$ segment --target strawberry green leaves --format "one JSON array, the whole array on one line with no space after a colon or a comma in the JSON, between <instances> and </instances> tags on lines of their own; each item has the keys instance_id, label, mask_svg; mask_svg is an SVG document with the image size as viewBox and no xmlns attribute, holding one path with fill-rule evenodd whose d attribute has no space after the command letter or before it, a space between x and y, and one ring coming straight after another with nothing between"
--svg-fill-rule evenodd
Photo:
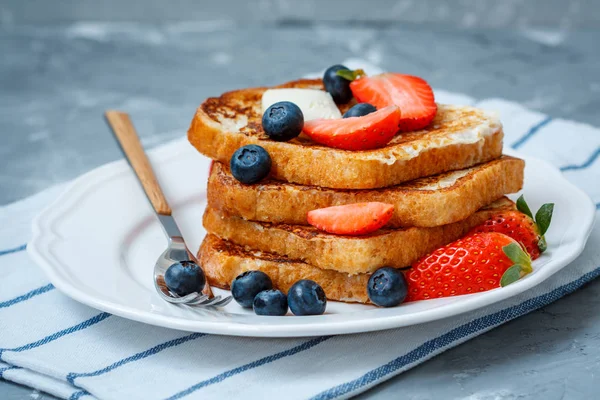
<instances>
[{"instance_id":1,"label":"strawberry green leaves","mask_svg":"<svg viewBox=\"0 0 600 400\"><path fill-rule=\"evenodd\" d=\"M517 207L518 210L533 219L533 215L528 205L525 200L523 195L521 195L518 199L516 203Z\"/></svg>"},{"instance_id":2,"label":"strawberry green leaves","mask_svg":"<svg viewBox=\"0 0 600 400\"><path fill-rule=\"evenodd\" d=\"M501 287L504 287L510 284L515 282L521 278L522 266L518 264L515 264L505 271L505 272L502 276L500 283Z\"/></svg>"},{"instance_id":3,"label":"strawberry green leaves","mask_svg":"<svg viewBox=\"0 0 600 400\"><path fill-rule=\"evenodd\" d=\"M521 212L525 214L534 220L539 230L539 233L541 237L539 245L540 251L545 251L546 247L546 243L543 236L547 231L550 225L553 213L554 203L547 203L541 206L537 212L534 219L533 215L530 209L525 200L523 194L517 199L517 209Z\"/></svg>"},{"instance_id":4,"label":"strawberry green leaves","mask_svg":"<svg viewBox=\"0 0 600 400\"><path fill-rule=\"evenodd\" d=\"M363 69L351 70L343 70L341 69L336 72L336 74L349 81L353 81L359 78L359 77L366 76L366 74Z\"/></svg>"},{"instance_id":5,"label":"strawberry green leaves","mask_svg":"<svg viewBox=\"0 0 600 400\"><path fill-rule=\"evenodd\" d=\"M554 205L553 203L549 203L542 205L535 215L535 220L542 236L545 234L550 224L552 217Z\"/></svg>"},{"instance_id":6,"label":"strawberry green leaves","mask_svg":"<svg viewBox=\"0 0 600 400\"><path fill-rule=\"evenodd\" d=\"M541 253L545 252L547 249L547 243L544 236L540 236L540 238L538 242L538 247Z\"/></svg>"},{"instance_id":7,"label":"strawberry green leaves","mask_svg":"<svg viewBox=\"0 0 600 400\"><path fill-rule=\"evenodd\" d=\"M526 265L530 266L531 262L529 255L523 250L521 246L515 242L513 242L503 247L503 251L510 260L516 264Z\"/></svg>"},{"instance_id":8,"label":"strawberry green leaves","mask_svg":"<svg viewBox=\"0 0 600 400\"><path fill-rule=\"evenodd\" d=\"M500 282L501 286L503 287L515 282L524 276L532 272L533 270L531 266L531 260L528 254L516 243L511 243L503 247L504 254L515 264L505 271Z\"/></svg>"}]
</instances>

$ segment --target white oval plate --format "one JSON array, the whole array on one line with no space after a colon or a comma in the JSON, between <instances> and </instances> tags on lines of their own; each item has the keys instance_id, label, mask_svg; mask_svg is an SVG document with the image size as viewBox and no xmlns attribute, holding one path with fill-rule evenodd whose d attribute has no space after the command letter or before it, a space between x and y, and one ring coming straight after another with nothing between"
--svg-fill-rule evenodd
<instances>
[{"instance_id":1,"label":"white oval plate","mask_svg":"<svg viewBox=\"0 0 600 400\"><path fill-rule=\"evenodd\" d=\"M31 256L43 269L53 284L65 294L82 303L119 316L146 323L175 329L227 335L277 337L291 337L364 332L412 325L449 317L495 303L525 291L541 282L565 266L580 254L591 230L595 208L588 196L567 181L558 170L543 161L521 155L526 161L524 192L531 208L535 210L545 202L555 202L553 222L547 234L548 251L534 263L534 272L516 283L507 287L477 294L418 302L382 310L372 306L329 302L326 315L305 317L259 317L233 303L222 310L181 307L164 302L156 295L152 282L152 272L155 261L167 244L162 231L130 168L125 161L114 162L92 171L75 180L63 194L33 221L33 237L27 248ZM198 154L184 139L149 153L152 163L190 249L197 249L205 233L201 222L205 204L205 191L209 160Z\"/></svg>"}]
</instances>

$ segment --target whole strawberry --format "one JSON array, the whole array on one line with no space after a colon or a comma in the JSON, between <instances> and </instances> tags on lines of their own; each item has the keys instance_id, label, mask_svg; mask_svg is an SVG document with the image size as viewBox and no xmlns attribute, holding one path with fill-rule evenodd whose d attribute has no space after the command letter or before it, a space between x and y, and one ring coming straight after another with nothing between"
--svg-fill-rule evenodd
<instances>
[{"instance_id":1,"label":"whole strawberry","mask_svg":"<svg viewBox=\"0 0 600 400\"><path fill-rule=\"evenodd\" d=\"M477 233L469 235L445 246L424 257L415 263L406 275L408 283L408 293L406 301L413 301L454 296L481 292L507 285L514 282L532 271L531 262L529 257L515 240L503 234L502 233Z\"/></svg>"},{"instance_id":2,"label":"whole strawberry","mask_svg":"<svg viewBox=\"0 0 600 400\"><path fill-rule=\"evenodd\" d=\"M538 211L535 216L535 220L523 196L520 196L517 202L517 207L518 211L508 211L493 216L481 225L474 228L470 233L481 232L497 232L502 233L518 241L526 250L529 254L532 260L536 259L546 250L547 246L544 236L550 224L552 216L554 204L544 204Z\"/></svg>"}]
</instances>

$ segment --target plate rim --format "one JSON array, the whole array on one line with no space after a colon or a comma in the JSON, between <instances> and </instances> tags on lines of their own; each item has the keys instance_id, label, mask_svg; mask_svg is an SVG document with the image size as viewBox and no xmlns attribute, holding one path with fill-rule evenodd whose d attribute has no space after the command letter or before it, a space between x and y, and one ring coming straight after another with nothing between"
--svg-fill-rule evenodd
<instances>
[{"instance_id":1,"label":"plate rim","mask_svg":"<svg viewBox=\"0 0 600 400\"><path fill-rule=\"evenodd\" d=\"M52 222L58 221L64 214L64 204L70 199L80 197L86 193L86 188L97 187L110 178L127 172L129 168L125 160L117 160L94 169L80 176L68 184L61 194L41 211L32 221L32 237L27 246L27 252L40 267L53 285L63 293L75 300L90 307L122 317L147 324L186 331L202 332L212 334L255 337L299 337L338 334L348 334L382 330L415 325L462 314L494 304L522 293L543 282L570 263L581 254L592 231L595 219L595 205L589 196L582 190L566 179L558 169L544 160L522 154L511 149L504 149L504 153L543 164L546 170L574 190L582 201L580 206L581 212L588 217L583 221L579 221L581 235L574 244L573 251L567 254L563 254L549 263L553 266L551 273L531 276L499 291L486 292L486 297L464 298L458 308L453 303L424 311L351 320L340 318L332 318L335 314L299 318L297 322L290 323L290 317L265 317L274 322L286 318L286 324L250 324L232 320L214 320L198 319L188 320L178 317L154 314L147 311L97 298L60 277L61 266L59 260L55 263L47 257L44 251L44 242L58 237L52 230ZM163 163L177 156L187 142L183 137L147 152L154 163ZM407 319L411 319L411 323L402 323ZM371 314L378 310L369 310Z\"/></svg>"}]
</instances>

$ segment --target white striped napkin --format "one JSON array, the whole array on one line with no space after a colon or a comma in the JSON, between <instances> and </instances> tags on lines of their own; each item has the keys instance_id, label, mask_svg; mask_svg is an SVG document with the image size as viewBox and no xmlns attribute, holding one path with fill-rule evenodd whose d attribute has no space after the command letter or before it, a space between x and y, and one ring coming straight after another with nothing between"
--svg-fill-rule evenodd
<instances>
[{"instance_id":1,"label":"white striped napkin","mask_svg":"<svg viewBox=\"0 0 600 400\"><path fill-rule=\"evenodd\" d=\"M283 392L288 399L323 399L346 398L366 390L444 351L508 321L548 304L573 291L600 274L600 227L596 227L584 252L575 262L529 292L486 308L444 320L390 331L344 336L291 339L238 338L182 332L145 325L116 317L78 304L55 290L25 253L32 217L58 194L62 187L55 187L22 201L0 208L0 377L68 399L90 398L113 399L245 398L251 399L280 397ZM505 126L505 143L521 151L547 160L563 170L568 178L588 192L600 209L600 175L600 131L590 126L549 117L504 100L490 99L478 102L468 96L437 91L436 96L440 102L470 104L499 111ZM363 62L353 60L346 62L352 68L365 67Z\"/></svg>"}]
</instances>

